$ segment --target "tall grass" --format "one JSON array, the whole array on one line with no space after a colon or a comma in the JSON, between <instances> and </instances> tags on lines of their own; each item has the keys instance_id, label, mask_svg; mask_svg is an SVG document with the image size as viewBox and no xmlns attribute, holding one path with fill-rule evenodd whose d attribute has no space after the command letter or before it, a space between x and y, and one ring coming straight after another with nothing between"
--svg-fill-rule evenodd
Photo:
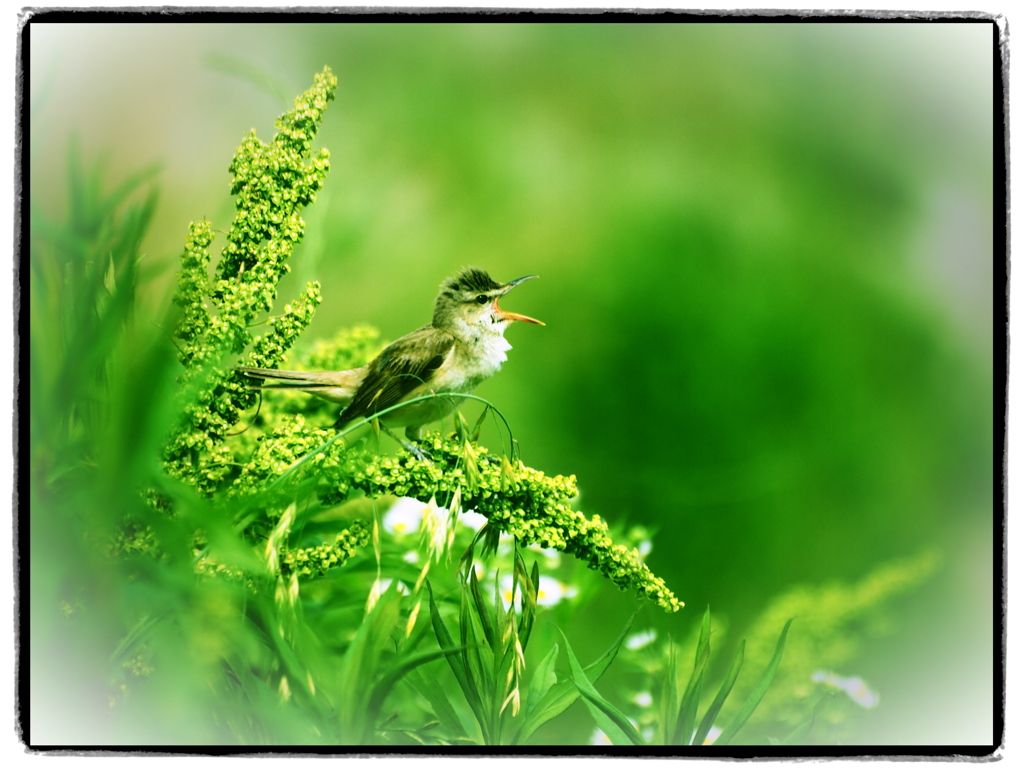
<instances>
[{"instance_id":1,"label":"tall grass","mask_svg":"<svg viewBox=\"0 0 1024 768\"><path fill-rule=\"evenodd\" d=\"M492 455L465 421L426 440L430 463L385 454L373 440L351 450L316 423L326 405L268 394L259 409L230 366L243 353L256 365L282 361L318 303L315 286L273 315L277 281L285 273L283 240L301 238L302 224L293 208L285 216L254 166L293 151L285 177L308 161L316 120L295 128L314 96L306 93L282 120L272 145L247 136L234 165L240 210L219 263L208 261L214 228L207 222L190 228L173 309L158 319L138 302L148 263L138 248L157 201L151 169L107 189L102 166L89 166L73 151L69 159L67 216L49 220L33 205L31 252L30 540L28 648L31 708L27 740L34 746L83 745L379 746L396 747L582 743L579 728L565 732L548 725L578 702L613 743L683 747L705 743L736 684L748 694L723 720L717 744L736 743L780 666L790 618L775 616L774 639L745 666L764 669L759 679L741 678L742 649L727 670L712 669L710 612L699 625L693 671L687 681L677 680L678 642L660 637L634 687L659 690L659 701L630 716L630 690L597 691L603 674L616 659L630 656L630 626L590 664L580 662L562 630L600 606L600 590L611 587L583 566L673 612L681 605L644 564L640 544L575 510L576 478L548 477L509 455ZM293 359L299 367L358 366L380 347L373 334L352 330ZM816 708L796 702L797 736L807 739ZM404 528L393 520L399 498L416 506L417 520ZM245 232L260 205L261 214L282 227ZM787 737L770 718L752 740ZM485 517L479 531L464 524L471 510ZM550 600L543 594L557 588L579 597Z\"/></svg>"}]
</instances>

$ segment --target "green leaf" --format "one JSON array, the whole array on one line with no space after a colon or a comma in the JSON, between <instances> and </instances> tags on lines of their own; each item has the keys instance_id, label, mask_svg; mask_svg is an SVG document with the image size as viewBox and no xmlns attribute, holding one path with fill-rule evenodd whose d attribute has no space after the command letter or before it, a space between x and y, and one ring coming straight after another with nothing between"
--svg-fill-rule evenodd
<instances>
[{"instance_id":1,"label":"green leaf","mask_svg":"<svg viewBox=\"0 0 1024 768\"><path fill-rule=\"evenodd\" d=\"M381 660L385 651L390 650L390 633L399 621L402 596L398 591L398 582L394 581L377 600L375 605L364 618L342 661L341 678L341 695L338 708L342 723L342 735L349 743L366 743L374 724L369 706L374 681L380 673Z\"/></svg>"},{"instance_id":2,"label":"green leaf","mask_svg":"<svg viewBox=\"0 0 1024 768\"><path fill-rule=\"evenodd\" d=\"M489 692L493 690L493 673L492 669L493 657L489 647L480 642L476 627L479 621L475 611L470 609L470 599L467 594L467 590L462 588L461 595L459 621L461 638L463 647L462 655L470 684L475 688L482 703L486 705L489 697Z\"/></svg>"},{"instance_id":3,"label":"green leaf","mask_svg":"<svg viewBox=\"0 0 1024 768\"><path fill-rule=\"evenodd\" d=\"M521 601L522 611L518 628L521 644L524 650L527 646L536 616L537 600L539 589L539 565L535 560L531 574L527 574L525 563L517 550L515 559L514 572L515 581L519 586L522 597Z\"/></svg>"},{"instance_id":4,"label":"green leaf","mask_svg":"<svg viewBox=\"0 0 1024 768\"><path fill-rule=\"evenodd\" d=\"M157 622L159 618L145 613L121 641L110 657L111 664L117 664L123 661L133 649L134 650L140 640Z\"/></svg>"},{"instance_id":5,"label":"green leaf","mask_svg":"<svg viewBox=\"0 0 1024 768\"><path fill-rule=\"evenodd\" d=\"M481 550L482 557L486 558L496 553L499 547L501 530L489 522L480 529L477 538L482 541Z\"/></svg>"},{"instance_id":6,"label":"green leaf","mask_svg":"<svg viewBox=\"0 0 1024 768\"><path fill-rule=\"evenodd\" d=\"M694 725L705 669L710 656L710 610L708 607L703 616L696 650L694 668L686 688L680 707L678 718L672 739L673 744L689 745L694 734Z\"/></svg>"},{"instance_id":7,"label":"green leaf","mask_svg":"<svg viewBox=\"0 0 1024 768\"><path fill-rule=\"evenodd\" d=\"M279 632L279 618L276 612L268 606L264 605L261 611L261 629L264 637L275 652L284 670L284 674L290 681L290 689L293 695L304 702L321 726L326 727L332 719L326 707L316 695L309 690L306 683L306 669L300 660L291 644Z\"/></svg>"},{"instance_id":8,"label":"green leaf","mask_svg":"<svg viewBox=\"0 0 1024 768\"><path fill-rule=\"evenodd\" d=\"M387 696L396 683L414 669L424 664L446 655L457 653L461 650L460 648L425 651L410 655L387 671L373 688L368 704L369 722L374 722Z\"/></svg>"},{"instance_id":9,"label":"green leaf","mask_svg":"<svg viewBox=\"0 0 1024 768\"><path fill-rule=\"evenodd\" d=\"M420 669L411 671L406 682L428 701L434 714L441 722L448 732L463 737L467 736L462 722L437 679L436 675L430 674L424 674Z\"/></svg>"},{"instance_id":10,"label":"green leaf","mask_svg":"<svg viewBox=\"0 0 1024 768\"><path fill-rule=\"evenodd\" d=\"M460 654L450 653L445 656L454 674L466 700L478 721L482 721L484 714L481 701L475 687L471 684L464 660ZM439 644L443 650L453 650L459 648L454 642L438 611L429 581L426 581L427 586L431 619Z\"/></svg>"},{"instance_id":11,"label":"green leaf","mask_svg":"<svg viewBox=\"0 0 1024 768\"><path fill-rule=\"evenodd\" d=\"M639 746L645 743L642 737L626 716L600 695L583 670L563 633L570 665L572 680L579 690L585 704L600 728L611 740L616 745L626 746L630 745Z\"/></svg>"},{"instance_id":12,"label":"green leaf","mask_svg":"<svg viewBox=\"0 0 1024 768\"><path fill-rule=\"evenodd\" d=\"M478 616L479 616L485 638L488 644L492 649L495 648L495 634L494 623L490 614L491 610L484 599L482 593L476 573L475 568L470 568L469 582L470 590Z\"/></svg>"},{"instance_id":13,"label":"green leaf","mask_svg":"<svg viewBox=\"0 0 1024 768\"><path fill-rule=\"evenodd\" d=\"M673 728L678 719L680 703L677 686L676 649L671 637L668 646L668 658L662 674L662 679L660 695L659 720L661 743L667 745L672 744Z\"/></svg>"},{"instance_id":14,"label":"green leaf","mask_svg":"<svg viewBox=\"0 0 1024 768\"><path fill-rule=\"evenodd\" d=\"M834 700L835 696L835 691L828 691L819 700L814 707L809 718L798 726L785 738L779 743L782 745L791 745L804 744L812 729L816 720L821 714L827 704Z\"/></svg>"},{"instance_id":15,"label":"green leaf","mask_svg":"<svg viewBox=\"0 0 1024 768\"><path fill-rule=\"evenodd\" d=\"M715 743L723 745L728 744L749 718L758 705L771 684L782 657L786 636L793 619L789 618L782 631L774 654L768 666L760 679L735 717L726 727Z\"/></svg>"},{"instance_id":16,"label":"green leaf","mask_svg":"<svg viewBox=\"0 0 1024 768\"><path fill-rule=\"evenodd\" d=\"M722 684L715 698L703 717L691 743L702 746L712 726L734 685L743 663L745 639L739 645L737 652Z\"/></svg>"},{"instance_id":17,"label":"green leaf","mask_svg":"<svg viewBox=\"0 0 1024 768\"><path fill-rule=\"evenodd\" d=\"M531 713L547 693L557 682L557 677L554 668L557 657L559 646L555 643L533 672L523 709L524 717L528 719Z\"/></svg>"},{"instance_id":18,"label":"green leaf","mask_svg":"<svg viewBox=\"0 0 1024 768\"><path fill-rule=\"evenodd\" d=\"M579 698L579 691L571 679L556 684L548 690L539 702L532 707L515 739L516 743L524 743L538 728L563 712ZM596 682L610 666L631 628L639 609L637 610L609 649L596 660L585 668L586 677L592 682Z\"/></svg>"},{"instance_id":19,"label":"green leaf","mask_svg":"<svg viewBox=\"0 0 1024 768\"><path fill-rule=\"evenodd\" d=\"M474 442L478 442L483 423L491 408L491 405L486 405L475 423L470 439Z\"/></svg>"}]
</instances>

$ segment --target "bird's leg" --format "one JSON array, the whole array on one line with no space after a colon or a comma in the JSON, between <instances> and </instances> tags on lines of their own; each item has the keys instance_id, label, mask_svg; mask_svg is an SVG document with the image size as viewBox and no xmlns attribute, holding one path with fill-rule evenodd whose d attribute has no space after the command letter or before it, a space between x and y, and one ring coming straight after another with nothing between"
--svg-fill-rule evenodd
<instances>
[{"instance_id":1,"label":"bird's leg","mask_svg":"<svg viewBox=\"0 0 1024 768\"><path fill-rule=\"evenodd\" d=\"M397 442L407 451L419 460L429 462L431 461L430 455L410 439L407 439L397 434L381 422L378 421L380 428ZM407 435L409 434L409 430L407 430Z\"/></svg>"}]
</instances>

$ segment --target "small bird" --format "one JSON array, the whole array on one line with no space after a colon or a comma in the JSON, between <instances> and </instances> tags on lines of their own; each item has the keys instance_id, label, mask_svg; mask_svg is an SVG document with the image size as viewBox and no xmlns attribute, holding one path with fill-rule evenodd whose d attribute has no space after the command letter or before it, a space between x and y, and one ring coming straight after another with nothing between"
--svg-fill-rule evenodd
<instances>
[{"instance_id":1,"label":"small bird","mask_svg":"<svg viewBox=\"0 0 1024 768\"><path fill-rule=\"evenodd\" d=\"M345 406L335 424L335 429L342 430L356 421L425 395L442 395L416 402L380 415L380 426L419 459L428 457L413 441L419 440L422 427L447 416L459 405L459 394L470 394L476 386L499 370L511 346L503 335L513 320L544 325L540 320L503 310L498 305L499 298L521 283L538 276L532 274L500 285L484 270L470 266L442 283L435 302L432 321L391 343L371 362L359 368L337 372L301 372L239 366L238 371L251 379L263 382L252 386L265 389L291 389L304 391ZM405 440L390 430L402 427L405 431Z\"/></svg>"}]
</instances>

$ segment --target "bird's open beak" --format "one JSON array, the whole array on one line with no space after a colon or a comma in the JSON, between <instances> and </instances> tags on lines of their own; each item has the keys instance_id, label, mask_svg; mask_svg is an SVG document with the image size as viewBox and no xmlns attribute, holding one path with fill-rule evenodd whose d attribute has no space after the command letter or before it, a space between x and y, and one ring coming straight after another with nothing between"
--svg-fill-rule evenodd
<instances>
[{"instance_id":1,"label":"bird's open beak","mask_svg":"<svg viewBox=\"0 0 1024 768\"><path fill-rule=\"evenodd\" d=\"M498 298L496 298L493 305L494 312L502 319L508 321L521 321L541 325L546 325L542 321L523 315L502 310L498 305ZM502 295L503 295L519 284L527 280L537 278L536 274L515 279L505 284L502 288Z\"/></svg>"}]
</instances>

